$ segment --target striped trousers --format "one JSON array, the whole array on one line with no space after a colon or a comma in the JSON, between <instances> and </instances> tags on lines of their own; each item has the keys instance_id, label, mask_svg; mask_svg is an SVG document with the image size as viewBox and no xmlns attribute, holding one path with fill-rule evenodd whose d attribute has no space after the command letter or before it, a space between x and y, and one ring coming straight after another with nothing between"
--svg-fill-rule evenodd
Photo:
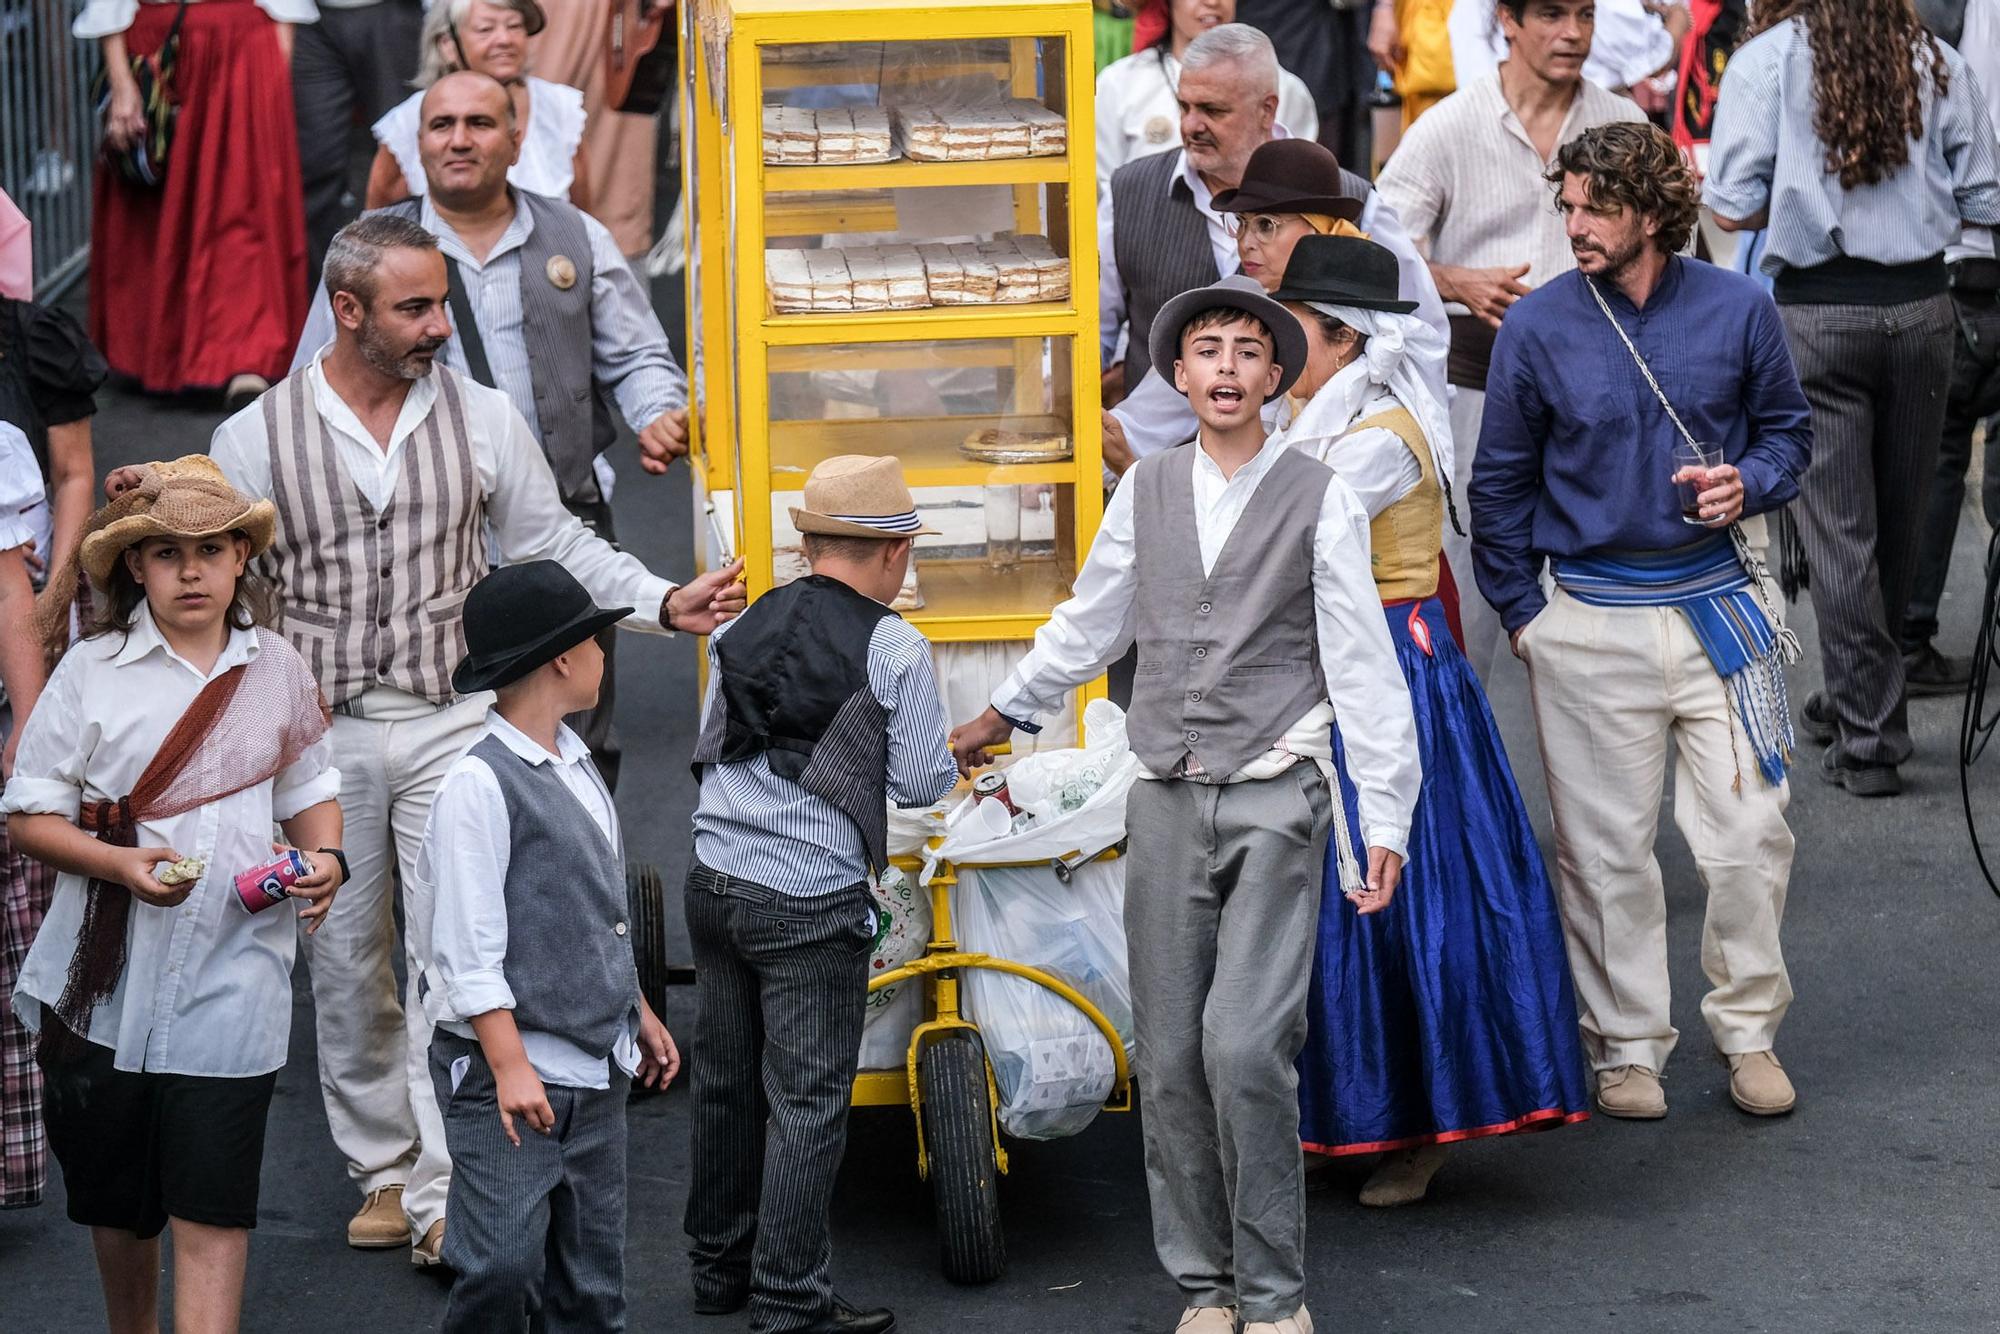
<instances>
[{"instance_id":1,"label":"striped trousers","mask_svg":"<svg viewBox=\"0 0 2000 1334\"><path fill-rule=\"evenodd\" d=\"M1838 744L1850 759L1895 764L1908 760L1914 748L1908 728L1901 640L1902 619L1913 590L1951 373L1954 327L1951 299L1943 295L1886 306L1790 304L1779 307L1801 383L1811 406L1815 444L1794 513L1809 563L1811 596L1818 623L1827 699L1838 725Z\"/></svg>"},{"instance_id":2,"label":"striped trousers","mask_svg":"<svg viewBox=\"0 0 2000 1334\"><path fill-rule=\"evenodd\" d=\"M832 1316L829 1203L845 1147L848 1113L863 1024L875 906L864 885L814 897L791 896L711 870L693 862L683 895L698 979L696 1027L688 1055L692 1106L691 1180L686 1216L695 1297L705 1305L732 1306L748 1298L754 1334L826 1330Z\"/></svg>"}]
</instances>

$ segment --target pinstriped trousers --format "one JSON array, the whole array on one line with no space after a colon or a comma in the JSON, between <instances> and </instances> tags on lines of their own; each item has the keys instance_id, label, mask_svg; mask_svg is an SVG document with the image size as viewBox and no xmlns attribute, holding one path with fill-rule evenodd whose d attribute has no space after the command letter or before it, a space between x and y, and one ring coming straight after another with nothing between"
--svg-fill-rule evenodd
<instances>
[{"instance_id":1,"label":"pinstriped trousers","mask_svg":"<svg viewBox=\"0 0 2000 1334\"><path fill-rule=\"evenodd\" d=\"M864 1019L869 953L873 940L874 903L863 885L814 897L791 896L713 871L694 861L682 896L698 976L696 1025L689 1053L692 1118L691 1179L685 1219L695 1296L704 1303L733 1304L748 1297L754 1334L828 1330L833 1308L829 1211L834 1181L844 1154L849 1106Z\"/></svg>"},{"instance_id":2,"label":"pinstriped trousers","mask_svg":"<svg viewBox=\"0 0 2000 1334\"><path fill-rule=\"evenodd\" d=\"M1795 513L1808 561L1828 700L1837 723L1839 746L1850 759L1899 765L1912 755L1901 647L1902 622L1914 585L1947 401L1955 332L1951 298L1943 294L1887 306L1788 304L1779 307L1794 360L1812 410L1813 450Z\"/></svg>"}]
</instances>

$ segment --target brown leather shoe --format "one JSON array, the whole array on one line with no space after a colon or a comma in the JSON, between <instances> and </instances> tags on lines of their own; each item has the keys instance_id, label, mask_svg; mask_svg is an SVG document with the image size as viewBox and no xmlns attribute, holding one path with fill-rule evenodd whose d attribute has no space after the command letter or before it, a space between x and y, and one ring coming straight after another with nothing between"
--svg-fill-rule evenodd
<instances>
[{"instance_id":1,"label":"brown leather shoe","mask_svg":"<svg viewBox=\"0 0 2000 1334\"><path fill-rule=\"evenodd\" d=\"M1792 1112L1796 1102L1795 1089L1772 1051L1760 1051L1729 1056L1731 1098L1740 1109L1749 1114L1761 1116L1777 1116Z\"/></svg>"},{"instance_id":2,"label":"brown leather shoe","mask_svg":"<svg viewBox=\"0 0 2000 1334\"><path fill-rule=\"evenodd\" d=\"M433 1268L442 1264L441 1254L445 1233L445 1220L441 1218L432 1224L422 1239L412 1247L411 1260L413 1266L420 1268Z\"/></svg>"},{"instance_id":3,"label":"brown leather shoe","mask_svg":"<svg viewBox=\"0 0 2000 1334\"><path fill-rule=\"evenodd\" d=\"M1650 1067L1634 1064L1598 1071L1596 1101L1599 1111L1608 1116L1626 1119L1661 1119L1667 1114L1667 1105L1659 1075Z\"/></svg>"},{"instance_id":4,"label":"brown leather shoe","mask_svg":"<svg viewBox=\"0 0 2000 1334\"><path fill-rule=\"evenodd\" d=\"M1364 1185L1359 1196L1359 1203L1371 1207L1396 1207L1418 1202L1425 1198L1429 1183L1444 1161L1446 1150L1444 1145L1430 1144L1386 1155Z\"/></svg>"},{"instance_id":5,"label":"brown leather shoe","mask_svg":"<svg viewBox=\"0 0 2000 1334\"><path fill-rule=\"evenodd\" d=\"M392 1185L369 1192L362 1207L350 1221L347 1228L348 1243L351 1247L365 1249L388 1249L411 1243L411 1229L402 1209L403 1185Z\"/></svg>"}]
</instances>

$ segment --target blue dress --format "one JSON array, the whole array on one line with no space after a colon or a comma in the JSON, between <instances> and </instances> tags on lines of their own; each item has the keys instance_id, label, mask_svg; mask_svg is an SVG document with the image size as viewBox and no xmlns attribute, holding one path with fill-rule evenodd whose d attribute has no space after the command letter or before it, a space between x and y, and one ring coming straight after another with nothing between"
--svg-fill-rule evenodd
<instances>
[{"instance_id":1,"label":"blue dress","mask_svg":"<svg viewBox=\"0 0 2000 1334\"><path fill-rule=\"evenodd\" d=\"M1589 1094L1570 977L1553 890L1483 690L1448 629L1442 603L1434 598L1385 606L1392 638L1410 689L1424 775L1403 880L1387 909L1363 918L1342 895L1331 845L1308 1008L1309 1034L1299 1061L1302 1142L1312 1151L1333 1154L1372 1152L1557 1126L1586 1118ZM1356 852L1366 866L1355 788L1346 777L1342 739L1335 728L1333 750Z\"/></svg>"}]
</instances>

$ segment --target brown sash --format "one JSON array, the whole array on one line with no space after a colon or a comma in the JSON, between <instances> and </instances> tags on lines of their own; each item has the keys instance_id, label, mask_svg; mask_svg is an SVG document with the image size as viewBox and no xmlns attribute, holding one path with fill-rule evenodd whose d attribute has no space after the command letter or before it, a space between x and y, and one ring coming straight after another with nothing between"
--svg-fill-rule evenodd
<instances>
[{"instance_id":1,"label":"brown sash","mask_svg":"<svg viewBox=\"0 0 2000 1334\"><path fill-rule=\"evenodd\" d=\"M1449 317L1450 337L1446 377L1451 385L1484 392L1497 330L1480 317L1472 315L1453 315Z\"/></svg>"}]
</instances>

